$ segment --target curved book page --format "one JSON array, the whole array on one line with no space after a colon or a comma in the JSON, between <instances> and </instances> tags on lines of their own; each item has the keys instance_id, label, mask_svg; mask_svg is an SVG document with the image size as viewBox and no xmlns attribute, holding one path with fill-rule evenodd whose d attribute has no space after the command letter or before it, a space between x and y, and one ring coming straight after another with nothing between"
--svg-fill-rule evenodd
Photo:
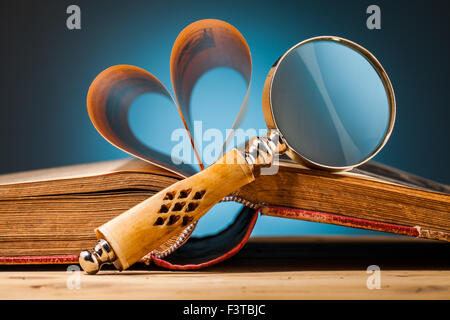
<instances>
[{"instance_id":1,"label":"curved book page","mask_svg":"<svg viewBox=\"0 0 450 320\"><path fill-rule=\"evenodd\" d=\"M186 177L196 173L190 165L183 163L175 164L169 155L159 152L150 145L146 145L135 136L130 128L128 117L131 104L140 96L147 93L152 93L160 95L172 101L190 138L200 169L204 168L193 141L191 131L193 126L190 115L190 99L196 83L203 74L215 68L226 67L233 69L241 75L248 85L247 92L238 114L231 128L238 126L245 113L250 86L252 65L250 51L246 41L236 28L229 24L220 20L208 19L195 22L185 28L177 38L172 49L170 70L175 99L170 94L166 88L157 78L147 71L135 66L123 65L112 66L99 74L90 86L87 99L87 107L90 118L95 127L104 138L118 148L136 157ZM166 121L177 121L180 119L160 119ZM159 138L155 132L154 140ZM159 106L148 106L154 108Z\"/></svg>"}]
</instances>

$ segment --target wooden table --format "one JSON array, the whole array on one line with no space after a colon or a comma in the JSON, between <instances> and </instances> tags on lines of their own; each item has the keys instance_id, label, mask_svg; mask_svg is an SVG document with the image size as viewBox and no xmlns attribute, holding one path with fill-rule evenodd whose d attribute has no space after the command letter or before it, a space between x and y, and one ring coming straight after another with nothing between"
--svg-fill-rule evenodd
<instances>
[{"instance_id":1,"label":"wooden table","mask_svg":"<svg viewBox=\"0 0 450 320\"><path fill-rule=\"evenodd\" d=\"M395 237L362 238L358 237L297 237L293 238L253 238L241 252L227 262L199 271L168 271L155 267L139 265L128 271L103 270L96 276L86 275L82 272L66 272L68 266L0 266L0 299L7 299L450 299L450 243ZM380 289L369 290L366 283L370 275L365 271L369 265L378 265L380 269Z\"/></svg>"}]
</instances>

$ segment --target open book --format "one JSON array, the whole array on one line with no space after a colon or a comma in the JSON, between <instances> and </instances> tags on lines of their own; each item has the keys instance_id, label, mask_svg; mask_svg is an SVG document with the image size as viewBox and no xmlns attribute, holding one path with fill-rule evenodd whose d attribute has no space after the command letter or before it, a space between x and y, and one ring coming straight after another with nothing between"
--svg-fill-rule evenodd
<instances>
[{"instance_id":1,"label":"open book","mask_svg":"<svg viewBox=\"0 0 450 320\"><path fill-rule=\"evenodd\" d=\"M287 160L282 160L278 174L259 177L256 181L240 189L233 195L235 200L247 205L233 224L217 235L204 238L190 238L183 247L166 257L148 256L145 261L152 260L163 266L177 268L195 268L219 262L237 252L247 240L256 221L258 213L285 218L299 219L354 227L446 241L450 241L450 187L427 180L375 163L369 163L358 169L338 175L306 168ZM0 264L13 263L76 263L80 251L91 247L95 240L94 229L152 195L184 177L138 159L125 159L12 174L0 175Z\"/></svg>"},{"instance_id":2,"label":"open book","mask_svg":"<svg viewBox=\"0 0 450 320\"><path fill-rule=\"evenodd\" d=\"M128 122L128 112L133 101L142 94L155 94L170 99L177 109L193 149L201 170L204 166L191 134L190 97L197 81L205 72L218 67L229 67L238 72L250 87L251 73L251 57L248 45L237 29L222 21L210 19L195 22L184 29L177 38L172 50L170 66L174 98L158 79L147 71L135 66L120 65L111 67L100 73L91 85L87 97L88 112L92 122L101 135L113 145L135 157L130 159L4 175L0 177L0 264L41 263L77 263L79 251L91 248L95 241L94 229L156 193L195 172L190 164L173 161L173 157L162 153L139 140L132 131ZM279 217L301 219L447 241L450 233L450 208L449 187L425 180L372 162L350 172L330 173L306 168L287 160L281 160L278 174L258 177L254 182L236 191L223 200L240 202L245 205L233 223L217 235L201 238L189 238L196 224L187 222L184 231L141 259L145 262L153 262L166 268L189 269L204 267L224 260L239 251L248 239L259 213ZM248 90L231 129L237 128L245 112ZM225 139L224 150L229 145ZM176 119L162 119L167 122ZM156 132L154 139L160 138Z\"/></svg>"}]
</instances>

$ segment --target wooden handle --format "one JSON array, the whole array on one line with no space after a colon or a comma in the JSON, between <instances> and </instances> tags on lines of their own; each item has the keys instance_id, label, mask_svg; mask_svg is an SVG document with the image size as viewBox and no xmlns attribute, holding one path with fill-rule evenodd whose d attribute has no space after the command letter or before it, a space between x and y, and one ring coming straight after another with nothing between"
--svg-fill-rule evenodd
<instances>
[{"instance_id":1,"label":"wooden handle","mask_svg":"<svg viewBox=\"0 0 450 320\"><path fill-rule=\"evenodd\" d=\"M251 182L255 179L250 166L239 151L232 149L213 165L193 176L172 185L106 223L95 230L98 239L104 239L109 242L116 256L114 264L120 271L126 269L174 235L183 231L187 226L201 217L213 206L224 197L242 186Z\"/></svg>"}]
</instances>

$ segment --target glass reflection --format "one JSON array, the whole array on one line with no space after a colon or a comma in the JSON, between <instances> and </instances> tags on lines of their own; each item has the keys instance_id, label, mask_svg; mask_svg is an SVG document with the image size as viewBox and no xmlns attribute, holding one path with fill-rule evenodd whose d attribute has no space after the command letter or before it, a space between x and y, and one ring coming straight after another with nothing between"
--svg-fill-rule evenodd
<instances>
[{"instance_id":1,"label":"glass reflection","mask_svg":"<svg viewBox=\"0 0 450 320\"><path fill-rule=\"evenodd\" d=\"M321 165L336 167L344 167L357 164L370 156L382 141L389 127L390 109L387 94L381 78L367 59L358 52L342 44L332 41L321 40L304 44L291 51L282 61L276 70L272 84L271 97L272 108L275 122L289 145L298 153L309 160Z\"/></svg>"}]
</instances>

